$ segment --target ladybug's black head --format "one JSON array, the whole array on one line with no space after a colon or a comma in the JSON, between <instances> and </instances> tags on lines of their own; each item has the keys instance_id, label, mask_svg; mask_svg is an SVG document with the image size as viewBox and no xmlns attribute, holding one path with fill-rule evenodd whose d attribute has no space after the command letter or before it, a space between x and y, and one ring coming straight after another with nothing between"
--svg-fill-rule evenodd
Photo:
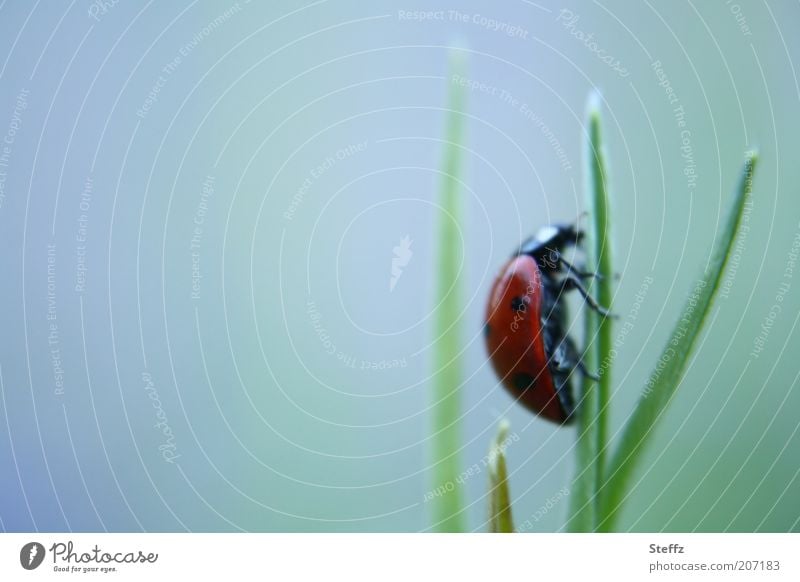
<instances>
[{"instance_id":1,"label":"ladybug's black head","mask_svg":"<svg viewBox=\"0 0 800 582\"><path fill-rule=\"evenodd\" d=\"M575 224L555 224L540 228L535 235L524 242L520 249L519 254L526 254L535 257L539 257L546 253L556 250L560 251L568 246L577 245L583 239L583 232L577 229Z\"/></svg>"},{"instance_id":2,"label":"ladybug's black head","mask_svg":"<svg viewBox=\"0 0 800 582\"><path fill-rule=\"evenodd\" d=\"M578 230L575 224L558 224L550 227L551 233L550 246L554 246L558 248L563 248L567 246L580 244L584 234L582 231Z\"/></svg>"}]
</instances>

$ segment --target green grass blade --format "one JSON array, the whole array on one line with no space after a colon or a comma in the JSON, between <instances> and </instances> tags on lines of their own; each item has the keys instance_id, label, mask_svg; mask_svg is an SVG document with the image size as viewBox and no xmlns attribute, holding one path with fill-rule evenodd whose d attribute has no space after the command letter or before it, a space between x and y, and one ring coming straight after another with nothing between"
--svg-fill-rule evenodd
<instances>
[{"instance_id":1,"label":"green grass blade","mask_svg":"<svg viewBox=\"0 0 800 582\"><path fill-rule=\"evenodd\" d=\"M461 202L458 189L458 178L461 167L461 144L463 137L463 109L465 98L465 89L461 84L449 83L449 103L443 155L439 202L442 209L438 229L436 272L436 289L434 321L434 334L437 339L433 346L434 369L433 406L433 433L431 437L433 453L433 487L453 488L432 500L434 525L437 530L445 532L464 531L462 508L462 489L457 480L460 470L458 451L460 447L459 421L461 416L460 396L458 390L462 380L459 354L461 347L458 322L461 316L461 309L458 278L462 255L460 229ZM455 74L464 76L465 62L464 53L453 51L450 56L450 78Z\"/></svg>"},{"instance_id":2,"label":"green grass blade","mask_svg":"<svg viewBox=\"0 0 800 582\"><path fill-rule=\"evenodd\" d=\"M608 478L602 493L600 530L611 531L614 527L637 461L641 459L644 448L654 426L670 403L680 383L694 345L709 312L738 230L744 207L751 195L753 175L758 156L751 151L746 157L744 168L728 219L714 249L707 268L703 276L696 284L683 309L682 314L659 361L659 366L653 371L638 404L626 426L619 446L609 465Z\"/></svg>"},{"instance_id":3,"label":"green grass blade","mask_svg":"<svg viewBox=\"0 0 800 582\"><path fill-rule=\"evenodd\" d=\"M584 365L591 371L598 370L601 361L606 364L600 372L601 380L597 383L587 378L583 378L579 416L577 451L577 474L573 484L571 518L569 523L571 531L591 531L595 525L597 492L602 481L606 444L607 427L606 423L608 398L610 390L610 362L608 355L612 349L611 321L587 310L585 320L585 336L587 344L584 354ZM586 195L590 221L585 233L585 243L588 270L602 274L605 278L591 285L590 290L600 305L609 307L612 297L613 270L611 261L610 236L610 216L607 186L607 177L602 147L600 113L594 97L590 102L588 113L589 138L586 160Z\"/></svg>"},{"instance_id":4,"label":"green grass blade","mask_svg":"<svg viewBox=\"0 0 800 582\"><path fill-rule=\"evenodd\" d=\"M600 111L594 106L589 114L590 138L591 195L589 202L589 213L593 228L587 234L587 265L589 270L600 274L602 278L594 283L592 290L596 290L595 297L599 305L609 309L613 298L613 274L610 225L610 209L607 176L602 146ZM596 445L595 494L600 490L604 477L607 442L607 423L611 380L612 318L604 317L590 311L589 316L596 330L596 336L586 336L596 338L595 351L596 367L589 369L598 373L596 407L597 423L595 435Z\"/></svg>"},{"instance_id":5,"label":"green grass blade","mask_svg":"<svg viewBox=\"0 0 800 582\"><path fill-rule=\"evenodd\" d=\"M596 408L596 389L584 381L582 385L582 392L578 420L578 434L576 448L577 455L576 462L576 473L570 493L570 517L567 524L570 531L575 532L587 532L593 530L595 521L594 494L596 461L594 412ZM588 354L584 359L586 366L594 366L595 357ZM591 325L587 322L587 328Z\"/></svg>"},{"instance_id":6,"label":"green grass blade","mask_svg":"<svg viewBox=\"0 0 800 582\"><path fill-rule=\"evenodd\" d=\"M510 533L514 531L512 512L507 476L505 456L509 426L508 421L502 420L498 428L498 433L490 448L488 463L490 487L489 495L490 501L490 532L495 533Z\"/></svg>"},{"instance_id":7,"label":"green grass blade","mask_svg":"<svg viewBox=\"0 0 800 582\"><path fill-rule=\"evenodd\" d=\"M583 381L581 402L578 419L578 435L576 447L577 456L576 461L576 473L570 494L570 517L567 524L570 531L575 532L587 532L593 530L595 521L594 495L596 460L594 415L590 412L596 410L596 390ZM587 366L593 365L594 357L585 357L584 361Z\"/></svg>"}]
</instances>

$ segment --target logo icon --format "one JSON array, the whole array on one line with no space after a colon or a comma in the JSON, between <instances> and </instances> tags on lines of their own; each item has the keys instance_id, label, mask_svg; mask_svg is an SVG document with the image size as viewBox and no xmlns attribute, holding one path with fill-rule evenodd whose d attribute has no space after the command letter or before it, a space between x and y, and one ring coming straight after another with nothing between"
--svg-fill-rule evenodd
<instances>
[{"instance_id":1,"label":"logo icon","mask_svg":"<svg viewBox=\"0 0 800 582\"><path fill-rule=\"evenodd\" d=\"M20 562L23 568L27 570L33 570L40 566L45 557L45 549L43 545L37 542L29 542L23 546L20 552Z\"/></svg>"},{"instance_id":2,"label":"logo icon","mask_svg":"<svg viewBox=\"0 0 800 582\"><path fill-rule=\"evenodd\" d=\"M413 241L411 240L409 235L407 233L400 241L398 246L393 247L394 256L392 259L392 263L390 285L390 292L393 291L398 281L402 274L402 268L407 266L413 254L410 247Z\"/></svg>"}]
</instances>

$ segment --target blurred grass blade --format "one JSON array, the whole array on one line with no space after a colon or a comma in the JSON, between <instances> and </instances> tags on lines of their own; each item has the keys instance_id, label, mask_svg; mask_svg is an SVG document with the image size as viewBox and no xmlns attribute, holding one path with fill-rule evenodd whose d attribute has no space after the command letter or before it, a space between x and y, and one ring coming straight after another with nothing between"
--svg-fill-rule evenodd
<instances>
[{"instance_id":1,"label":"blurred grass blade","mask_svg":"<svg viewBox=\"0 0 800 582\"><path fill-rule=\"evenodd\" d=\"M573 486L571 518L569 523L571 531L591 531L595 527L597 492L602 482L607 434L606 424L608 397L610 390L610 366L608 356L611 350L611 321L587 309L585 315L585 348L583 362L587 369L593 372L597 370L601 361L607 364L599 373L601 379L598 383L584 376L578 414L577 471ZM586 160L586 200L590 221L585 231L584 245L586 250L588 271L601 273L604 278L596 282L590 281L590 291L601 306L609 307L612 297L613 268L611 264L609 214L609 204L607 188L607 176L602 147L600 114L597 95L591 95L587 112L589 132Z\"/></svg>"},{"instance_id":2,"label":"blurred grass blade","mask_svg":"<svg viewBox=\"0 0 800 582\"><path fill-rule=\"evenodd\" d=\"M489 495L490 501L490 533L510 533L514 531L511 505L507 477L507 471L504 453L510 424L504 419L498 427L498 432L490 448L488 460L490 487Z\"/></svg>"},{"instance_id":3,"label":"blurred grass blade","mask_svg":"<svg viewBox=\"0 0 800 582\"><path fill-rule=\"evenodd\" d=\"M449 102L442 165L439 203L441 207L437 241L436 288L434 323L435 342L433 346L434 369L433 420L432 446L433 452L433 488L446 487L448 492L432 500L434 527L443 532L464 531L462 508L462 490L457 478L460 473L458 453L460 446L459 422L461 415L459 388L462 380L459 354L461 349L458 323L461 315L459 272L463 252L460 231L461 202L458 190L458 178L460 174L463 131L463 109L466 89L460 84L449 83ZM455 74L465 76L465 55L462 51L451 50L449 80Z\"/></svg>"},{"instance_id":4,"label":"blurred grass blade","mask_svg":"<svg viewBox=\"0 0 800 582\"><path fill-rule=\"evenodd\" d=\"M758 155L750 151L746 156L743 172L727 221L717 241L704 276L697 282L682 311L681 315L659 360L659 364L652 373L638 404L626 426L619 446L609 466L608 479L602 492L600 529L606 531L613 529L637 461L641 458L645 444L655 424L670 403L681 381L695 342L710 309L738 230L744 208L752 192L752 181Z\"/></svg>"}]
</instances>

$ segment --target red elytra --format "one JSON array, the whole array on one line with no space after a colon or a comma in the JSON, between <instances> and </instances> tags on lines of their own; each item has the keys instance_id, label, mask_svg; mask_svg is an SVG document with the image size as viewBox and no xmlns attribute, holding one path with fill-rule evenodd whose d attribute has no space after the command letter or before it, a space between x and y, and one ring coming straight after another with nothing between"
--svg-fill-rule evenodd
<instances>
[{"instance_id":1,"label":"red elytra","mask_svg":"<svg viewBox=\"0 0 800 582\"><path fill-rule=\"evenodd\" d=\"M535 259L528 255L518 255L510 260L501 270L494 284L490 295L486 317L485 338L493 368L508 391L532 412L557 423L568 423L572 418L573 406L568 384L564 383L558 387L549 366L551 355L546 348L545 339L549 317L542 318L543 303L552 308L554 301L546 300L551 292L545 285L543 276Z\"/></svg>"}]
</instances>

